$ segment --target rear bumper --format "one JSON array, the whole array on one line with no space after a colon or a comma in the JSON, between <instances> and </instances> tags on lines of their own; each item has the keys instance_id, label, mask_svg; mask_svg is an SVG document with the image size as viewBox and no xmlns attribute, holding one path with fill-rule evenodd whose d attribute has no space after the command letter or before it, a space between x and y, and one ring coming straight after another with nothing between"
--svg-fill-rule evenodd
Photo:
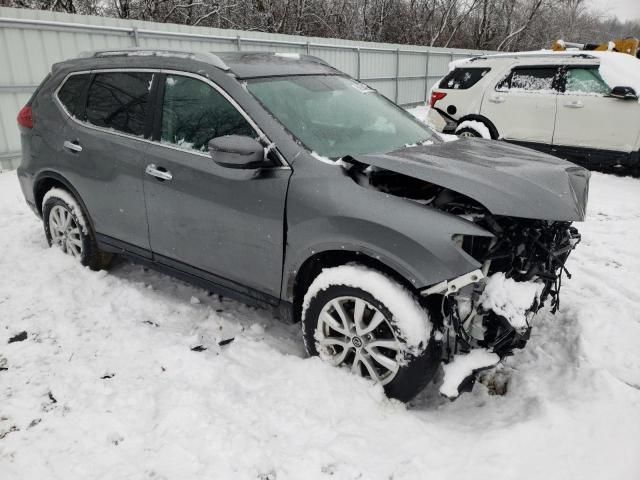
<instances>
[{"instance_id":1,"label":"rear bumper","mask_svg":"<svg viewBox=\"0 0 640 480\"><path fill-rule=\"evenodd\" d=\"M435 108L429 109L428 120L431 125L439 132L449 134L453 134L458 126L458 122L454 119L445 113L440 110Z\"/></svg>"},{"instance_id":2,"label":"rear bumper","mask_svg":"<svg viewBox=\"0 0 640 480\"><path fill-rule=\"evenodd\" d=\"M26 202L33 212L40 218L40 213L38 208L35 202L33 185L34 181L33 175L26 172L22 167L17 167L17 174L21 190L25 198Z\"/></svg>"}]
</instances>

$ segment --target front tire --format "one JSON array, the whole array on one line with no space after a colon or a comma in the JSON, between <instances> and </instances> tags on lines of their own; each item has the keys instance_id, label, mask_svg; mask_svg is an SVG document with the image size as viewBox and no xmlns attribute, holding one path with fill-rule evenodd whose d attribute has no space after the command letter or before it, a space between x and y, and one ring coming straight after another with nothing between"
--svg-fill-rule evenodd
<instances>
[{"instance_id":1,"label":"front tire","mask_svg":"<svg viewBox=\"0 0 640 480\"><path fill-rule=\"evenodd\" d=\"M413 294L393 280L381 273L361 266L348 265L326 269L315 279L305 297L302 316L302 325L305 345L308 355L318 356L329 364L350 369L352 373L362 376L382 385L388 396L406 402L420 392L434 378L440 363L440 346L431 336L431 326L428 313L421 307Z\"/></svg>"},{"instance_id":2,"label":"front tire","mask_svg":"<svg viewBox=\"0 0 640 480\"><path fill-rule=\"evenodd\" d=\"M99 250L94 233L82 209L70 193L59 188L53 188L46 193L43 200L42 215L45 233L49 246L57 246L65 253L79 260L81 264L95 270L107 268L112 258L111 254Z\"/></svg>"}]
</instances>

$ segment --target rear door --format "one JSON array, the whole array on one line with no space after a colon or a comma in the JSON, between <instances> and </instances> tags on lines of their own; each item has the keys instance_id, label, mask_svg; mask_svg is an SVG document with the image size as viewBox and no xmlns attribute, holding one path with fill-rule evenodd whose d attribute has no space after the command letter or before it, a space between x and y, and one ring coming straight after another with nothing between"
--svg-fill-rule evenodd
<instances>
[{"instance_id":1,"label":"rear door","mask_svg":"<svg viewBox=\"0 0 640 480\"><path fill-rule=\"evenodd\" d=\"M621 100L609 96L612 86L607 85L598 72L598 65L570 67L566 69L563 92L558 98L558 110L553 145L564 146L631 152L638 136L638 122L640 118L640 106L637 101Z\"/></svg>"},{"instance_id":2,"label":"rear door","mask_svg":"<svg viewBox=\"0 0 640 480\"><path fill-rule=\"evenodd\" d=\"M285 200L291 169L279 163L264 167L255 178L245 178L236 171L217 165L208 153L208 142L215 137L234 134L258 138L261 134L220 87L198 76L178 72L163 74L159 96L159 117L154 139L145 158L145 164L157 171L165 172L164 179L149 173L144 180L151 247L156 261L208 279L226 287L254 296L255 290L279 299L283 259Z\"/></svg>"},{"instance_id":3,"label":"rear door","mask_svg":"<svg viewBox=\"0 0 640 480\"><path fill-rule=\"evenodd\" d=\"M101 241L113 242L117 240L140 249L137 253L142 253L149 248L142 180L143 174L143 157L149 144L144 138L150 115L149 94L154 73L150 71L117 70L119 71L92 71L88 79L88 88L72 87L75 82L75 76L70 76L57 93L62 105L73 106L68 113L70 117L59 140L62 152L61 164L65 175L78 191L88 210ZM82 96L78 103L70 101L74 95Z\"/></svg>"},{"instance_id":4,"label":"rear door","mask_svg":"<svg viewBox=\"0 0 640 480\"><path fill-rule=\"evenodd\" d=\"M514 67L511 72L492 89L486 92L483 98L481 109L481 114L493 122L496 127L501 138L511 140L547 144L551 144L555 125L557 89L559 74L558 67L551 66Z\"/></svg>"}]
</instances>

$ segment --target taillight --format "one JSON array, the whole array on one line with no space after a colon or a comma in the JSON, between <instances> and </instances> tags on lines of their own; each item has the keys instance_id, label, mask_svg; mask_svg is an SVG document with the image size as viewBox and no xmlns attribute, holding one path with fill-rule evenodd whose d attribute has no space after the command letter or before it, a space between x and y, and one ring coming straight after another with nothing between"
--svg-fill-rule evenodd
<instances>
[{"instance_id":1,"label":"taillight","mask_svg":"<svg viewBox=\"0 0 640 480\"><path fill-rule=\"evenodd\" d=\"M20 126L25 128L32 129L33 127L33 117L32 110L31 106L27 105L22 108L18 114L17 118L17 122Z\"/></svg>"},{"instance_id":2,"label":"taillight","mask_svg":"<svg viewBox=\"0 0 640 480\"><path fill-rule=\"evenodd\" d=\"M439 92L435 91L431 93L430 102L430 107L434 107L436 102L444 98L447 94L443 92Z\"/></svg>"}]
</instances>

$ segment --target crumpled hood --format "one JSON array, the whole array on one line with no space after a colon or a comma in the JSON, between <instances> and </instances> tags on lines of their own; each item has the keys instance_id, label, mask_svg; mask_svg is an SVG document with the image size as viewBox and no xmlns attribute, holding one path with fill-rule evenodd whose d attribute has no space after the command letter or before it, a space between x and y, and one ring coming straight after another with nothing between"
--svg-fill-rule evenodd
<instances>
[{"instance_id":1,"label":"crumpled hood","mask_svg":"<svg viewBox=\"0 0 640 480\"><path fill-rule=\"evenodd\" d=\"M357 161L439 185L465 195L481 203L493 214L525 218L564 221L581 221L585 219L590 171L571 163L536 151L500 141L473 139L462 139L456 141L424 146L409 147L385 154L360 155L352 157Z\"/></svg>"}]
</instances>

